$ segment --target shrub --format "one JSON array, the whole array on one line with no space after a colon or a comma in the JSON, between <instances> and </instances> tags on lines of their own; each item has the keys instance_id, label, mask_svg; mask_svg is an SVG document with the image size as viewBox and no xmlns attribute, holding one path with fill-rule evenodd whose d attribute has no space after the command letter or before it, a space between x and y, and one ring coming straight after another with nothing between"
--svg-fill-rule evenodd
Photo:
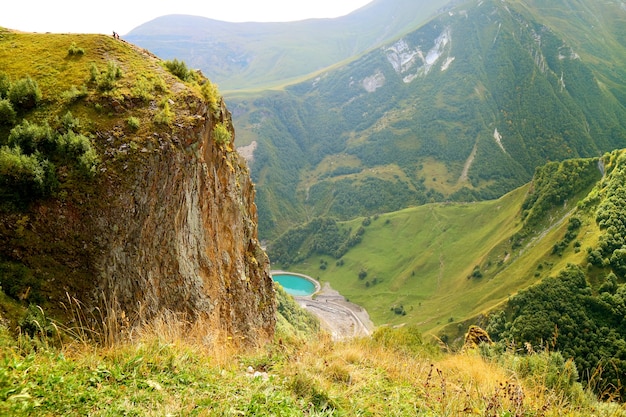
<instances>
[{"instance_id":1,"label":"shrub","mask_svg":"<svg viewBox=\"0 0 626 417\"><path fill-rule=\"evenodd\" d=\"M393 314L404 316L406 315L406 312L402 304L399 306L395 306L391 308L391 312L392 311L395 313Z\"/></svg>"},{"instance_id":2,"label":"shrub","mask_svg":"<svg viewBox=\"0 0 626 417\"><path fill-rule=\"evenodd\" d=\"M168 91L168 89L167 85L163 79L159 76L154 76L156 77L151 78L151 81L153 88L154 91L163 93Z\"/></svg>"},{"instance_id":3,"label":"shrub","mask_svg":"<svg viewBox=\"0 0 626 417\"><path fill-rule=\"evenodd\" d=\"M21 124L13 128L10 133L8 139L8 143L10 147L19 147L24 154L30 155L40 148L48 151L53 150L54 146L53 132L47 123L42 125L31 123L26 120L24 120Z\"/></svg>"},{"instance_id":4,"label":"shrub","mask_svg":"<svg viewBox=\"0 0 626 417\"><path fill-rule=\"evenodd\" d=\"M8 97L14 107L25 109L32 109L38 104L42 97L42 95L37 83L29 76L21 79L14 83L9 90Z\"/></svg>"},{"instance_id":5,"label":"shrub","mask_svg":"<svg viewBox=\"0 0 626 417\"><path fill-rule=\"evenodd\" d=\"M76 130L80 128L80 122L78 118L73 117L72 112L68 111L58 120L62 127L62 132L66 132L72 130Z\"/></svg>"},{"instance_id":6,"label":"shrub","mask_svg":"<svg viewBox=\"0 0 626 417\"><path fill-rule=\"evenodd\" d=\"M610 258L610 265L617 276L622 277L626 277L626 249L616 249Z\"/></svg>"},{"instance_id":7,"label":"shrub","mask_svg":"<svg viewBox=\"0 0 626 417\"><path fill-rule=\"evenodd\" d=\"M163 125L171 126L173 119L174 115L170 108L168 100L164 100L161 104L161 110L155 115L154 120L155 123Z\"/></svg>"},{"instance_id":8,"label":"shrub","mask_svg":"<svg viewBox=\"0 0 626 417\"><path fill-rule=\"evenodd\" d=\"M19 321L19 325L22 332L32 337L38 336L44 338L48 338L58 333L58 329L50 319L45 314L42 308L31 303L24 315Z\"/></svg>"},{"instance_id":9,"label":"shrub","mask_svg":"<svg viewBox=\"0 0 626 417\"><path fill-rule=\"evenodd\" d=\"M482 278L483 276L482 272L480 270L480 266L476 265L473 269L473 270L470 277L473 278Z\"/></svg>"},{"instance_id":10,"label":"shrub","mask_svg":"<svg viewBox=\"0 0 626 417\"><path fill-rule=\"evenodd\" d=\"M153 86L151 82L144 77L140 77L132 88L131 92L134 98L138 98L147 103L151 100L154 99L154 95L152 93Z\"/></svg>"},{"instance_id":11,"label":"shrub","mask_svg":"<svg viewBox=\"0 0 626 417\"><path fill-rule=\"evenodd\" d=\"M217 113L219 109L221 97L216 84L214 84L207 80L201 87L201 92L203 96L207 101L210 109L213 114Z\"/></svg>"},{"instance_id":12,"label":"shrub","mask_svg":"<svg viewBox=\"0 0 626 417\"><path fill-rule=\"evenodd\" d=\"M20 147L10 148L5 146L0 149L0 183L15 191L19 198L28 197L35 197L43 194L46 175L47 161L40 161L36 155L27 155L22 153Z\"/></svg>"},{"instance_id":13,"label":"shrub","mask_svg":"<svg viewBox=\"0 0 626 417\"><path fill-rule=\"evenodd\" d=\"M547 388L555 391L559 394L564 395L568 400L576 402L580 401L583 396L582 386L578 382L579 376L575 363L571 359L566 361L560 352L540 352L527 355L504 356L503 361L506 367L510 367L522 378L534 385Z\"/></svg>"},{"instance_id":14,"label":"shrub","mask_svg":"<svg viewBox=\"0 0 626 417\"><path fill-rule=\"evenodd\" d=\"M22 299L27 299L33 302L42 302L39 292L40 286L40 281L36 279L31 270L22 264L10 262L2 262L0 265L0 275L2 290L10 297L17 300Z\"/></svg>"},{"instance_id":15,"label":"shrub","mask_svg":"<svg viewBox=\"0 0 626 417\"><path fill-rule=\"evenodd\" d=\"M107 69L104 71L100 71L95 63L92 63L90 67L90 81L96 84L96 87L101 91L108 91L113 90L116 86L118 79L122 78L123 74L121 68L113 61L107 61Z\"/></svg>"},{"instance_id":16,"label":"shrub","mask_svg":"<svg viewBox=\"0 0 626 417\"><path fill-rule=\"evenodd\" d=\"M58 150L62 155L73 159L77 159L91 149L91 144L89 138L80 134L76 134L72 129L67 132L58 136L57 141Z\"/></svg>"},{"instance_id":17,"label":"shrub","mask_svg":"<svg viewBox=\"0 0 626 417\"><path fill-rule=\"evenodd\" d=\"M126 120L127 124L132 131L135 132L139 129L140 125L140 121L137 117L131 116Z\"/></svg>"},{"instance_id":18,"label":"shrub","mask_svg":"<svg viewBox=\"0 0 626 417\"><path fill-rule=\"evenodd\" d=\"M75 132L80 126L79 118L75 118L69 111L56 122L60 125L57 131L53 131L47 123L40 125L30 123L26 120L21 124L13 128L10 133L7 148L16 155L33 156L43 170L44 175L41 180L34 181L41 184L43 190L48 191L55 187L56 179L54 172L54 166L45 158L51 158L57 162L64 162L70 167L75 167L84 172L90 174L95 173L95 168L99 160L96 151L92 148L90 138ZM18 165L13 164L13 170Z\"/></svg>"},{"instance_id":19,"label":"shrub","mask_svg":"<svg viewBox=\"0 0 626 417\"><path fill-rule=\"evenodd\" d=\"M184 61L179 61L175 59L171 61L169 60L164 62L164 64L168 71L180 79L184 81L188 81L192 76Z\"/></svg>"},{"instance_id":20,"label":"shrub","mask_svg":"<svg viewBox=\"0 0 626 417\"><path fill-rule=\"evenodd\" d=\"M231 133L223 123L217 123L213 129L214 139L217 144L225 144L230 143L232 138Z\"/></svg>"},{"instance_id":21,"label":"shrub","mask_svg":"<svg viewBox=\"0 0 626 417\"><path fill-rule=\"evenodd\" d=\"M89 81L95 83L96 83L100 74L100 72L97 66L93 61L90 65L90 76Z\"/></svg>"},{"instance_id":22,"label":"shrub","mask_svg":"<svg viewBox=\"0 0 626 417\"><path fill-rule=\"evenodd\" d=\"M75 42L72 42L72 43L68 50L68 55L73 56L80 56L84 55L85 51L84 49L77 46Z\"/></svg>"},{"instance_id":23,"label":"shrub","mask_svg":"<svg viewBox=\"0 0 626 417\"><path fill-rule=\"evenodd\" d=\"M604 260L602 256L602 253L598 250L591 250L591 248L588 248L588 251L587 260L590 264L595 266L600 267L604 266Z\"/></svg>"},{"instance_id":24,"label":"shrub","mask_svg":"<svg viewBox=\"0 0 626 417\"><path fill-rule=\"evenodd\" d=\"M71 86L71 88L61 93L61 98L71 103L76 101L87 96L88 92L86 86L82 85L80 89L75 86Z\"/></svg>"},{"instance_id":25,"label":"shrub","mask_svg":"<svg viewBox=\"0 0 626 417\"><path fill-rule=\"evenodd\" d=\"M0 124L11 125L15 124L16 117L16 113L10 101L5 99L0 99Z\"/></svg>"},{"instance_id":26,"label":"shrub","mask_svg":"<svg viewBox=\"0 0 626 417\"><path fill-rule=\"evenodd\" d=\"M7 98L8 96L8 92L10 91L11 85L10 79L8 77L5 73L0 73L0 98Z\"/></svg>"},{"instance_id":27,"label":"shrub","mask_svg":"<svg viewBox=\"0 0 626 417\"><path fill-rule=\"evenodd\" d=\"M97 166L100 160L94 148L89 145L89 147L83 154L78 157L78 161L79 167L83 173L89 176L95 175Z\"/></svg>"}]
</instances>

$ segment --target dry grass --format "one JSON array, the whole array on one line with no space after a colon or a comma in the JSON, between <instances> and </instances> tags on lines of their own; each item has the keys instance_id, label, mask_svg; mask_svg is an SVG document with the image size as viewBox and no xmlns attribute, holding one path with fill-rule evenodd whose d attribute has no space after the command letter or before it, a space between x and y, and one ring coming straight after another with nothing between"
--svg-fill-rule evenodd
<instances>
[{"instance_id":1,"label":"dry grass","mask_svg":"<svg viewBox=\"0 0 626 417\"><path fill-rule=\"evenodd\" d=\"M71 409L77 414L104 415L119 414L148 415L234 415L297 416L301 415L438 416L624 416L626 411L617 404L599 403L588 396L572 399L541 385L546 376L539 375L523 378L507 366L505 361L485 359L476 350L458 354L445 353L416 341L403 340L395 330L386 333L387 339L372 338L335 342L325 332L284 342L279 336L273 344L243 351L237 348L232 340L215 334L205 320L193 322L179 315L165 314L126 332L126 338L102 347L82 340L65 344L59 349L47 347L36 352L16 347L2 337L2 358L6 371L0 383L0 414L18 415L57 415ZM248 371L249 367L260 373L257 377Z\"/></svg>"},{"instance_id":2,"label":"dry grass","mask_svg":"<svg viewBox=\"0 0 626 417\"><path fill-rule=\"evenodd\" d=\"M357 415L366 411L375 415L403 415L412 414L446 416L469 415L495 416L556 415L587 415L577 411L555 393L546 392L540 387L534 387L519 379L514 373L484 359L475 352L459 354L434 354L424 351L423 355L410 354L378 345L369 340L361 340L342 343L333 343L328 340L319 340L298 353L295 359L282 369L281 375L292 380L305 381L313 391L322 391L339 407L351 415Z\"/></svg>"}]
</instances>

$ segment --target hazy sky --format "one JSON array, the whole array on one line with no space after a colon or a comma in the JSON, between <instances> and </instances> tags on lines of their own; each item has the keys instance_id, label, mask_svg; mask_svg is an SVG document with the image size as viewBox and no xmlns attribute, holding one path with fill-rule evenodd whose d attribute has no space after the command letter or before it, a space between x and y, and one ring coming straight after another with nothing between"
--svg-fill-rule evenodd
<instances>
[{"instance_id":1,"label":"hazy sky","mask_svg":"<svg viewBox=\"0 0 626 417\"><path fill-rule=\"evenodd\" d=\"M372 0L184 0L100 0L96 1L76 0L9 0L0 9L0 26L23 31L38 32L110 33L114 30L123 35L141 24L166 14L187 14L234 22L251 21L265 22L289 21L323 17L338 17L349 13L371 2Z\"/></svg>"}]
</instances>

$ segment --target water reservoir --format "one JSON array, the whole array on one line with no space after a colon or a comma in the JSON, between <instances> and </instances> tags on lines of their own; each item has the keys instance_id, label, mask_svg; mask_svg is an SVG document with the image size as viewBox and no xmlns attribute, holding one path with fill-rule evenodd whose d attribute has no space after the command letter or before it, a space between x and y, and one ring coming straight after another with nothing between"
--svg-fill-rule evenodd
<instances>
[{"instance_id":1,"label":"water reservoir","mask_svg":"<svg viewBox=\"0 0 626 417\"><path fill-rule=\"evenodd\" d=\"M312 295L316 290L316 284L312 279L308 279L301 275L281 272L279 273L273 273L272 277L274 281L279 283L285 290L288 293L294 296L305 296Z\"/></svg>"}]
</instances>

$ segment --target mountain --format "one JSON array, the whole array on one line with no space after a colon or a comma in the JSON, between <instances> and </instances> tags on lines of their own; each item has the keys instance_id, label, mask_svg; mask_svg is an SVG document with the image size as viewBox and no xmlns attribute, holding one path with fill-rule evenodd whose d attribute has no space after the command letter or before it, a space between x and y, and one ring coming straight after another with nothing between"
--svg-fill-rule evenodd
<instances>
[{"instance_id":1,"label":"mountain","mask_svg":"<svg viewBox=\"0 0 626 417\"><path fill-rule=\"evenodd\" d=\"M322 215L344 220L437 201L470 201L496 198L529 181L538 165L569 158L595 156L626 145L626 89L620 81L626 77L626 56L624 25L626 11L620 2L571 1L562 1L559 8L541 1L529 2L473 1L459 5L398 39L306 80L275 91L231 94L228 99L240 137L255 147L250 163L258 191L261 237L272 240L289 228Z\"/></svg>"},{"instance_id":2,"label":"mountain","mask_svg":"<svg viewBox=\"0 0 626 417\"><path fill-rule=\"evenodd\" d=\"M423 23L448 4L450 0L376 0L346 16L332 19L311 19L297 22L275 23L230 23L196 16L176 15L163 16L137 27L123 37L127 40L148 49L164 59L182 59L193 68L199 68L224 91L253 89L284 84L288 80L297 79L358 55L402 34Z\"/></svg>"},{"instance_id":3,"label":"mountain","mask_svg":"<svg viewBox=\"0 0 626 417\"><path fill-rule=\"evenodd\" d=\"M257 219L253 188L245 162L234 149L231 116L212 84L202 76L111 37L100 35L26 34L0 29L0 196L0 282L3 292L13 300L10 304L2 296L2 321L15 318L7 305L40 305L46 313L101 330L99 336L119 337L119 331L170 315L201 324L215 342L222 339L249 345L261 344L273 336L275 305L268 260L257 239Z\"/></svg>"}]
</instances>

